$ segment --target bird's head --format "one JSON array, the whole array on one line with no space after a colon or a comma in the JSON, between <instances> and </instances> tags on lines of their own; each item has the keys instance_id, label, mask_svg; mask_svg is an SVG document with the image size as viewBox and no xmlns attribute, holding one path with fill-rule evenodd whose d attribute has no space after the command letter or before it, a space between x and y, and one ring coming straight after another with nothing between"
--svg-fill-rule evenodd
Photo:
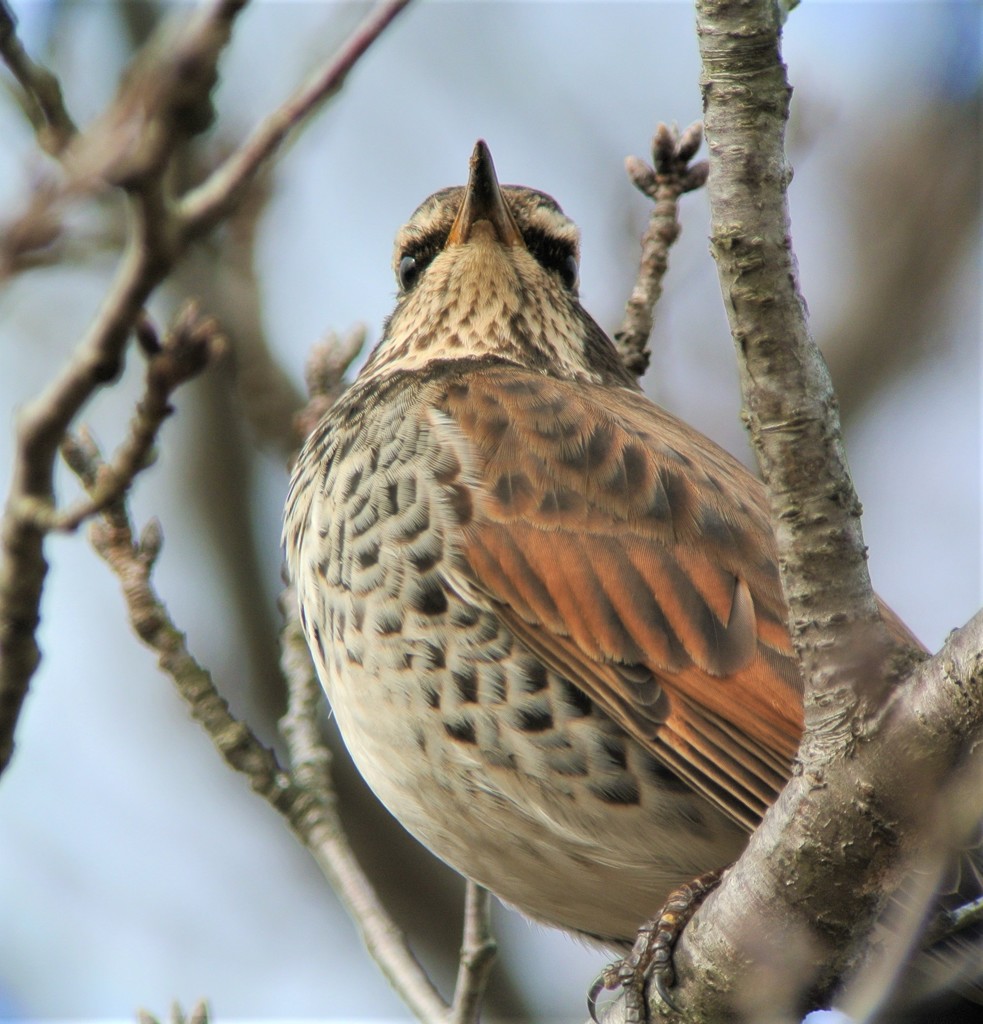
<instances>
[{"instance_id":1,"label":"bird's head","mask_svg":"<svg viewBox=\"0 0 983 1024\"><path fill-rule=\"evenodd\" d=\"M548 194L520 186L499 186L489 147L480 140L472 153L468 185L441 190L424 201L396 236L394 266L399 288L397 305L362 375L376 376L406 369L420 369L435 360L496 356L561 377L633 385L609 339L582 307L578 299L579 231Z\"/></svg>"}]
</instances>

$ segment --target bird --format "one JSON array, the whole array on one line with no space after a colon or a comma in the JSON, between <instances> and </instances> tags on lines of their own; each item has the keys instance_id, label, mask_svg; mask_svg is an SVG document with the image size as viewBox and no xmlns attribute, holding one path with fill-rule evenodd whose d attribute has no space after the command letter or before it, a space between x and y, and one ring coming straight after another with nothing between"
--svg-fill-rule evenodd
<instances>
[{"instance_id":1,"label":"bird","mask_svg":"<svg viewBox=\"0 0 983 1024\"><path fill-rule=\"evenodd\" d=\"M438 191L420 205L396 237L393 265L398 286L395 308L360 373L311 433L294 465L284 516L283 539L303 630L342 737L366 783L405 828L444 862L533 919L621 950L680 887L733 862L789 777L803 730L803 683L789 631L767 494L760 481L718 445L644 396L610 339L579 302L579 231L552 197L533 188L499 184L488 145L479 140L471 157L468 184ZM885 622L899 640L918 645L903 623L884 607Z\"/></svg>"}]
</instances>

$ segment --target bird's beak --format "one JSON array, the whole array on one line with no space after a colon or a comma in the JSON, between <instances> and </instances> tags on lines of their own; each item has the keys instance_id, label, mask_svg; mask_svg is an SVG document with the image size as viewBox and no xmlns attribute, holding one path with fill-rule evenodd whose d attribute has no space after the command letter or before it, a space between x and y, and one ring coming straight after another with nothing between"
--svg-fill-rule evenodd
<instances>
[{"instance_id":1,"label":"bird's beak","mask_svg":"<svg viewBox=\"0 0 983 1024\"><path fill-rule=\"evenodd\" d=\"M524 246L522 235L505 201L497 177L489 148L483 140L479 140L476 144L470 160L470 175L463 200L447 238L446 247L467 243L476 224L484 222L490 225L498 241L505 246Z\"/></svg>"}]
</instances>

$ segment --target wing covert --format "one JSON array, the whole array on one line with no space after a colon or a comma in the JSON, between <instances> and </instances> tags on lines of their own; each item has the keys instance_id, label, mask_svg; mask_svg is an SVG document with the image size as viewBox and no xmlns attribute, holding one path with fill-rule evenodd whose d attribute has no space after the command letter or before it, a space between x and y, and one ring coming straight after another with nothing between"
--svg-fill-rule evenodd
<instances>
[{"instance_id":1,"label":"wing covert","mask_svg":"<svg viewBox=\"0 0 983 1024\"><path fill-rule=\"evenodd\" d=\"M801 681L787 630L770 521L761 484L722 450L636 393L620 388L590 389L604 396L604 406L574 384L511 366L484 367L460 374L440 391L433 425L441 439L460 450L476 494L475 514L461 533L460 552L467 583L488 598L515 634L537 655L576 684L638 740L736 820L752 828L785 783L801 734Z\"/></svg>"}]
</instances>

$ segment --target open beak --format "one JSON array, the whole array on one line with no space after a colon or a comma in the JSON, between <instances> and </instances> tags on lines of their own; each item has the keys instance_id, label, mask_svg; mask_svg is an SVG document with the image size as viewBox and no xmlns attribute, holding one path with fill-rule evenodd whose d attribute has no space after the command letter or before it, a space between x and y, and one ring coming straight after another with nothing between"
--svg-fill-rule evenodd
<instances>
[{"instance_id":1,"label":"open beak","mask_svg":"<svg viewBox=\"0 0 983 1024\"><path fill-rule=\"evenodd\" d=\"M505 246L524 246L522 235L504 199L497 177L489 148L483 140L479 140L476 144L470 159L470 175L463 200L445 243L446 247L467 243L476 224L486 222L491 226L498 241Z\"/></svg>"}]
</instances>

